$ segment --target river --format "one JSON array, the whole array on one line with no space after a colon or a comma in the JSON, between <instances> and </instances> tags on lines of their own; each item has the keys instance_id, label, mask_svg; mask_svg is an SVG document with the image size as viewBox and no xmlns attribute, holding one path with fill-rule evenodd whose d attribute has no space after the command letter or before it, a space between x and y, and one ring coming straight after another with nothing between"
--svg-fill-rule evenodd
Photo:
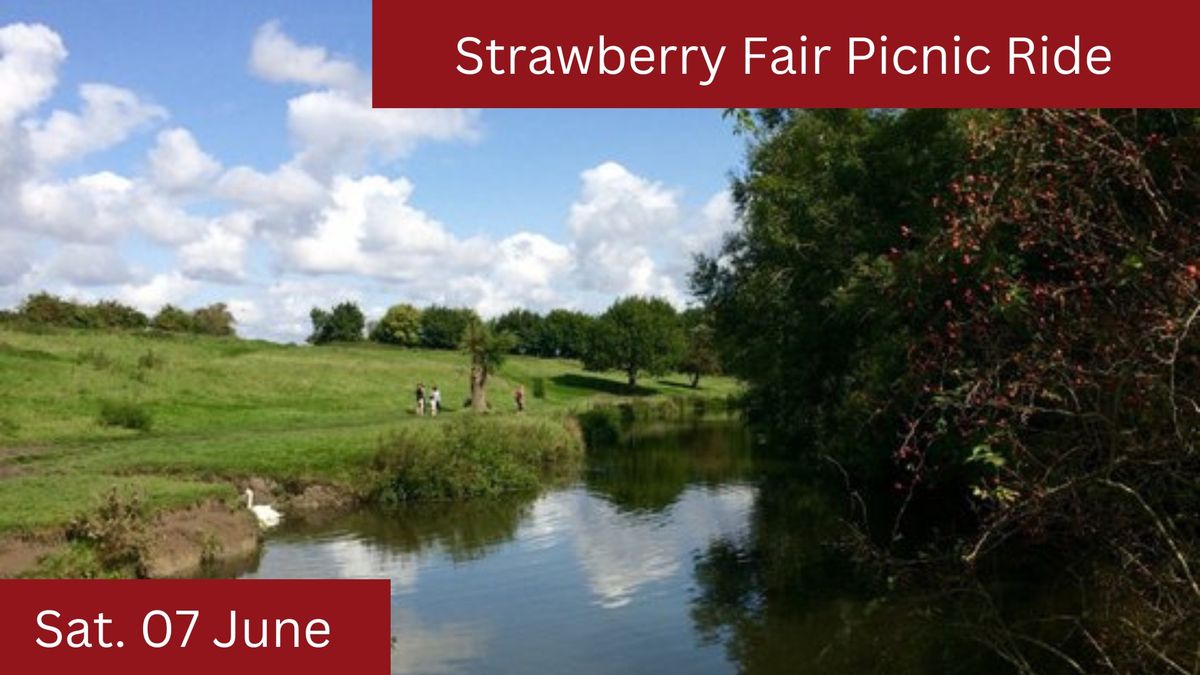
<instances>
[{"instance_id":1,"label":"river","mask_svg":"<svg viewBox=\"0 0 1200 675\"><path fill-rule=\"evenodd\" d=\"M984 662L963 659L930 641L926 632L910 635L908 619L890 605L882 605L854 579L844 558L826 545L838 522L828 500L796 481L786 465L758 458L747 430L734 422L709 421L638 431L617 447L591 453L580 481L534 495L456 504L424 504L384 511L364 510L315 522L292 520L270 534L249 578L389 578L392 583L393 673L900 673L949 672L948 661L974 673L991 672Z\"/></svg>"}]
</instances>

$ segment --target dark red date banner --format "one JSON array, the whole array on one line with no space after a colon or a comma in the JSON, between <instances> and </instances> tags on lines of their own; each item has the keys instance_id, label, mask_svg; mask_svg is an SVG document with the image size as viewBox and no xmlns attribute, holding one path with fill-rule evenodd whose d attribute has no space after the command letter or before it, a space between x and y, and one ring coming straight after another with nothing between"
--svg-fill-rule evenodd
<instances>
[{"instance_id":1,"label":"dark red date banner","mask_svg":"<svg viewBox=\"0 0 1200 675\"><path fill-rule=\"evenodd\" d=\"M390 669L390 582L386 580L0 580L0 648L6 672L27 673L122 672L196 674L258 672L387 674Z\"/></svg>"},{"instance_id":2,"label":"dark red date banner","mask_svg":"<svg viewBox=\"0 0 1200 675\"><path fill-rule=\"evenodd\" d=\"M1120 5L1074 1L1017 0L987 3L938 0L931 2L762 2L708 6L696 3L607 0L603 2L421 3L374 0L374 106L386 107L1200 107L1200 88L1194 86L1200 61L1193 33L1200 17L1200 4L1179 2Z\"/></svg>"}]
</instances>

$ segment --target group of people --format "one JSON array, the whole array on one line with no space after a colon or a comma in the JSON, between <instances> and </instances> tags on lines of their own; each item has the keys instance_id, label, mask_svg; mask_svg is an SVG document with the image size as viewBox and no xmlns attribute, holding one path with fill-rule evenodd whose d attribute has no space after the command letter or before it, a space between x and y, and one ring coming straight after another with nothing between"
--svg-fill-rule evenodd
<instances>
[{"instance_id":1,"label":"group of people","mask_svg":"<svg viewBox=\"0 0 1200 675\"><path fill-rule=\"evenodd\" d=\"M419 416L424 416L427 410L431 416L437 416L442 406L441 392L435 383L427 394L424 383L418 383L415 394L416 398L416 411ZM514 392L514 399L518 412L524 412L526 399L524 386L520 385Z\"/></svg>"},{"instance_id":2,"label":"group of people","mask_svg":"<svg viewBox=\"0 0 1200 675\"><path fill-rule=\"evenodd\" d=\"M441 393L436 384L432 386L431 391L427 394L423 383L419 383L416 390L416 400L417 414L424 417L427 407L431 416L437 416L441 406Z\"/></svg>"}]
</instances>

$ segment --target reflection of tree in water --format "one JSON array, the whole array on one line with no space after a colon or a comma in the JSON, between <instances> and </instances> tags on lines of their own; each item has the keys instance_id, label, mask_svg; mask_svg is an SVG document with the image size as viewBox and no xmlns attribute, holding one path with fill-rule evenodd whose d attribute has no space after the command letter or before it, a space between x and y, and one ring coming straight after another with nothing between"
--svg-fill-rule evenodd
<instances>
[{"instance_id":1,"label":"reflection of tree in water","mask_svg":"<svg viewBox=\"0 0 1200 675\"><path fill-rule=\"evenodd\" d=\"M592 491L601 495L623 511L661 512L676 502L688 486L714 487L749 480L754 476L749 435L741 424L708 421L688 424L646 425L634 429L616 446L590 449L586 485Z\"/></svg>"},{"instance_id":2,"label":"reflection of tree in water","mask_svg":"<svg viewBox=\"0 0 1200 675\"><path fill-rule=\"evenodd\" d=\"M497 546L512 540L520 523L528 516L532 504L537 495L509 495L502 498L473 500L462 502L417 503L393 509L371 509L352 513L337 521L338 527L356 534L370 543L390 552L403 553L419 553L431 547L438 547L456 562L481 558ZM314 525L310 527L300 524L280 535L285 540L294 536L303 539L327 531L328 525Z\"/></svg>"},{"instance_id":3,"label":"reflection of tree in water","mask_svg":"<svg viewBox=\"0 0 1200 675\"><path fill-rule=\"evenodd\" d=\"M973 675L1013 672L982 648L960 639L957 624L926 598L908 598L886 593L886 584L877 584L858 573L845 554L828 544L846 534L834 510L842 501L807 482L777 474L760 481L759 497L751 516L750 534L743 542L717 541L696 561L697 592L691 615L702 641L723 643L742 673L803 673L912 675L930 673L969 673Z\"/></svg>"}]
</instances>

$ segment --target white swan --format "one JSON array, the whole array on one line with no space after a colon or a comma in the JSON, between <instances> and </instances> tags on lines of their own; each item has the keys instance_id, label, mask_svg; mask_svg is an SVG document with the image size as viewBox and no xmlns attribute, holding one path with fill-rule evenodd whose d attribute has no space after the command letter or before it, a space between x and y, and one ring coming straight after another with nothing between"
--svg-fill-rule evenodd
<instances>
[{"instance_id":1,"label":"white swan","mask_svg":"<svg viewBox=\"0 0 1200 675\"><path fill-rule=\"evenodd\" d=\"M247 501L247 506L254 514L261 529L268 529L276 526L282 521L282 514L273 507L269 505L254 505L254 491L248 487L244 493Z\"/></svg>"}]
</instances>

